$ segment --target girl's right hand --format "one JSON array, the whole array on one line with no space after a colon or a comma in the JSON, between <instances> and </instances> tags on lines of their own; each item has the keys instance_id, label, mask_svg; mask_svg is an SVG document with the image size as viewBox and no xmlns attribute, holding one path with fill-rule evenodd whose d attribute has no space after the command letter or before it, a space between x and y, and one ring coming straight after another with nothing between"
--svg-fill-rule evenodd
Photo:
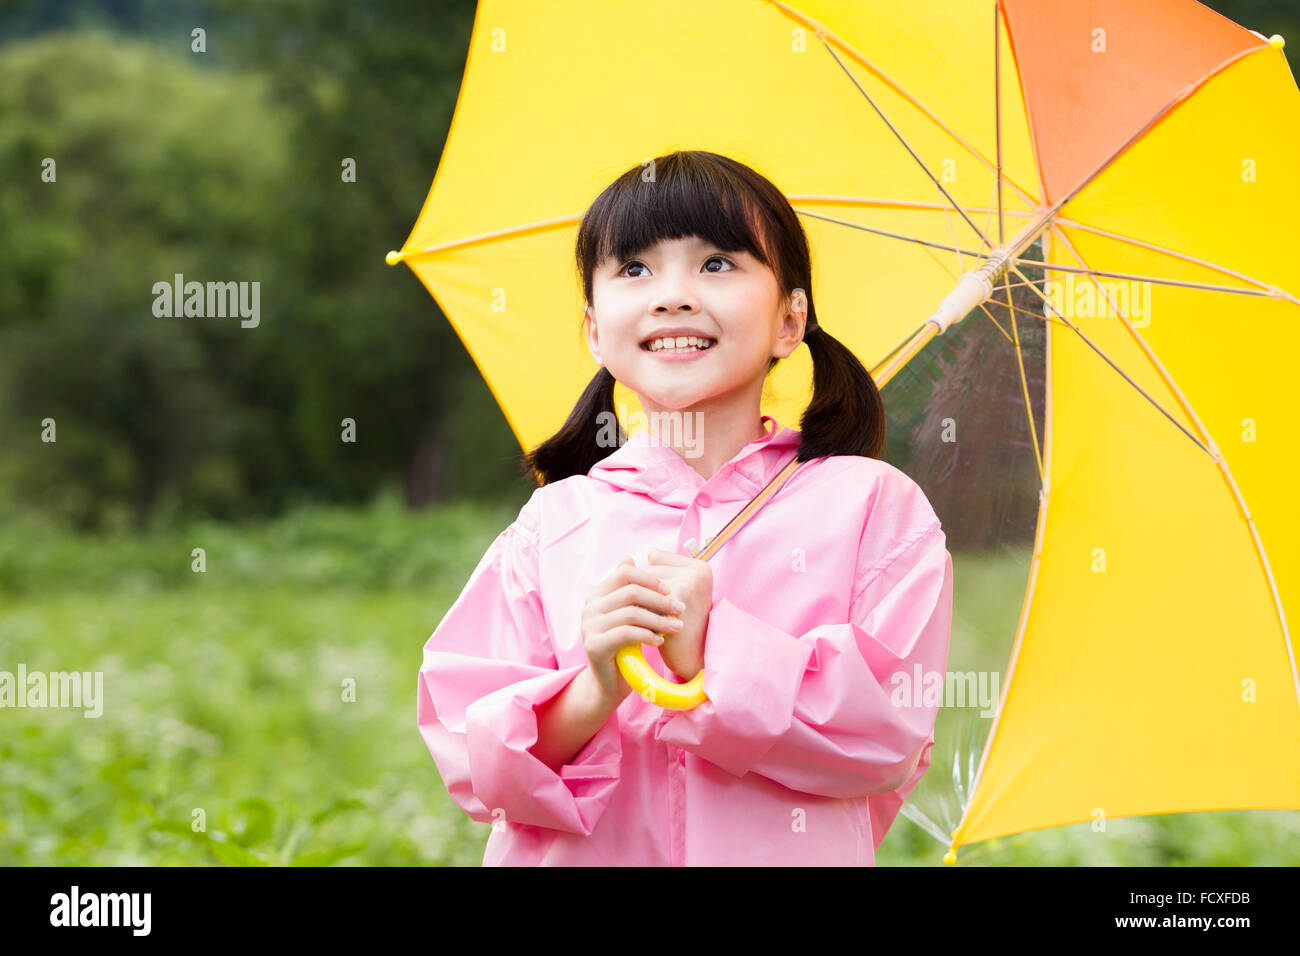
<instances>
[{"instance_id":1,"label":"girl's right hand","mask_svg":"<svg viewBox=\"0 0 1300 956\"><path fill-rule=\"evenodd\" d=\"M677 616L685 609L668 595L668 586L655 575L637 566L631 556L624 556L609 575L598 584L586 601L582 616L584 644L591 670L611 706L616 706L633 691L617 667L614 654L621 648L632 643L648 643L658 646L664 642L659 632L680 630L683 621Z\"/></svg>"}]
</instances>

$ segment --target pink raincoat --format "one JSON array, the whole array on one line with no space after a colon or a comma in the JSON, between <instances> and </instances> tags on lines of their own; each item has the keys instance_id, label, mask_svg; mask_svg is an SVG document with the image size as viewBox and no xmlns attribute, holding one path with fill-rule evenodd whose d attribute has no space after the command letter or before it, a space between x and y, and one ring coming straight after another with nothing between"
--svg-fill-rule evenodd
<instances>
[{"instance_id":1,"label":"pink raincoat","mask_svg":"<svg viewBox=\"0 0 1300 956\"><path fill-rule=\"evenodd\" d=\"M953 571L939 520L918 485L882 460L832 455L808 462L710 559L715 589L704 648L706 702L689 711L666 710L630 693L586 745L557 774L530 752L539 737L536 708L556 695L588 664L580 624L587 596L626 553L644 567L651 547L689 555L688 543L713 537L796 453L801 433L765 415L766 436L748 443L707 482L675 451L641 430L588 472L537 488L510 526L494 541L426 645L418 682L418 727L452 799L474 820L492 824L483 865L875 865L875 853L907 797L929 766L934 724L949 649ZM670 681L679 682L652 645L642 645L647 662Z\"/></svg>"}]
</instances>

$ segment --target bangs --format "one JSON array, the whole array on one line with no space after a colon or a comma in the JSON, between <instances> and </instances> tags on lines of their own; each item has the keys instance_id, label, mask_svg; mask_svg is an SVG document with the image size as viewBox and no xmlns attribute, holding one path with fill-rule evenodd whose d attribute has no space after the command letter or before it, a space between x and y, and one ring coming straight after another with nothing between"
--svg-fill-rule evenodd
<instances>
[{"instance_id":1,"label":"bangs","mask_svg":"<svg viewBox=\"0 0 1300 956\"><path fill-rule=\"evenodd\" d=\"M726 166L710 162L698 154L677 152L654 162L655 181L644 181L642 166L632 168L609 186L590 207L580 226L577 245L578 266L587 277L609 257L621 262L647 250L661 241L697 237L725 252L747 252L770 268L776 268L763 243L776 227L754 199L747 183Z\"/></svg>"}]
</instances>

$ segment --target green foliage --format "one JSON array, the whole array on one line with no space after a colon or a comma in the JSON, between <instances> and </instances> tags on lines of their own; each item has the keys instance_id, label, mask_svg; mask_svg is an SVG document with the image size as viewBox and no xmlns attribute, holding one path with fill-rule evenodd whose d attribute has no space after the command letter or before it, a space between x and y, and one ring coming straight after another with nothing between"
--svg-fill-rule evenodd
<instances>
[{"instance_id":1,"label":"green foliage","mask_svg":"<svg viewBox=\"0 0 1300 956\"><path fill-rule=\"evenodd\" d=\"M315 829L315 825L345 809L365 807L362 801L336 799L329 808L312 815L310 824L300 820L292 824L283 845L276 846L272 841L275 811L267 801L258 798L240 800L236 809L236 823L232 829L218 829L210 834L204 829L195 830L195 825L183 820L155 820L148 829L159 832L175 834L209 850L216 860L231 866L259 866L278 865L301 866L327 866L363 851L366 843L357 843L298 853L297 849L303 840Z\"/></svg>"},{"instance_id":2,"label":"green foliage","mask_svg":"<svg viewBox=\"0 0 1300 956\"><path fill-rule=\"evenodd\" d=\"M0 250L11 267L0 271L0 383L7 385L0 434L7 450L0 486L11 497L82 525L110 528L147 515L169 494L217 511L250 492L251 472L285 462L283 439L263 438L240 390L247 376L222 375L233 353L258 371L257 340L234 319L160 318L153 315L153 285L181 272L192 279L221 281L257 278L261 242L267 229L266 198L289 187L285 122L267 104L263 82L252 76L204 74L185 61L107 34L54 36L4 48L0 61L0 161L16 174L0 178L0 204L9 212ZM57 442L41 442L40 423L50 417L57 425ZM56 162L54 183L40 180L46 157ZM223 458L232 467L212 470L213 458Z\"/></svg>"},{"instance_id":3,"label":"green foliage","mask_svg":"<svg viewBox=\"0 0 1300 956\"><path fill-rule=\"evenodd\" d=\"M0 742L0 865L351 865L478 864L489 826L469 820L449 798L415 726L415 688L421 648L490 542L519 509L487 509L466 502L411 515L391 491L363 512L313 506L293 510L283 520L218 529L203 523L166 533L75 536L20 525L1 537L6 549L27 550L32 564L14 579L19 564L10 553L0 588L0 669L103 671L103 715L91 720L70 709L7 710ZM190 571L192 540L208 547L207 572ZM356 701L341 699L344 680L355 681ZM205 830L192 830L196 808L204 810Z\"/></svg>"},{"instance_id":4,"label":"green foliage","mask_svg":"<svg viewBox=\"0 0 1300 956\"><path fill-rule=\"evenodd\" d=\"M483 540L487 526L505 527L515 516L526 498L520 496L513 504L485 505L462 499L431 511L409 512L390 488L359 513L334 506L303 504L276 520L233 524L198 521L176 528L137 534L73 535L59 533L29 517L11 522L0 540L0 594L43 596L91 591L133 595L175 591L188 600L205 600L236 590L253 590L273 586L304 591L345 589L363 591L416 588L450 578L456 570L471 567L492 539ZM205 572L193 571L195 548L203 548Z\"/></svg>"},{"instance_id":5,"label":"green foliage","mask_svg":"<svg viewBox=\"0 0 1300 956\"><path fill-rule=\"evenodd\" d=\"M57 523L93 531L275 514L301 499L359 502L400 478L413 504L463 493L512 494L523 486L514 463L521 450L473 363L423 287L408 271L385 266L382 255L406 236L432 179L460 75L473 7L420 13L438 26L424 31L344 29L350 6L300 25L289 12L261 6L222 14L208 32L226 67L172 40L154 45L99 31L46 35L0 46L0 166L10 173L0 180L0 258L0 462L0 510L38 511ZM245 329L236 317L155 317L153 286L178 274L187 281L260 283L260 325ZM343 159L357 161L357 182L342 181ZM42 441L42 421L55 421L57 442ZM344 418L356 422L356 442L342 440ZM311 55L276 48L281 43L308 43ZM55 160L57 180L41 181L46 159Z\"/></svg>"},{"instance_id":6,"label":"green foliage","mask_svg":"<svg viewBox=\"0 0 1300 956\"><path fill-rule=\"evenodd\" d=\"M103 713L91 720L72 710L6 710L0 744L0 865L478 865L491 825L470 821L448 796L415 725L415 692L422 645L459 592L484 550L521 506L496 510L464 503L410 515L390 492L364 511L304 506L275 521L221 529L203 524L148 535L72 536L24 525L0 537L0 669L103 671ZM1109 820L1104 834L1084 824L1018 835L959 850L957 865L1296 865L1300 818L1294 811L1248 811ZM958 588L950 669L1004 669L1011 642L1002 625L1018 611L1026 574L1023 554L996 557L956 554ZM942 865L943 846L906 818L899 818L878 852L879 865ZM189 543L207 547L208 571L190 572ZM936 737L947 742L954 713L944 708ZM341 700L340 683L355 680L356 701ZM923 778L922 789L942 785L940 769ZM25 551L39 576L14 559ZM195 809L203 809L204 830L195 831Z\"/></svg>"}]
</instances>

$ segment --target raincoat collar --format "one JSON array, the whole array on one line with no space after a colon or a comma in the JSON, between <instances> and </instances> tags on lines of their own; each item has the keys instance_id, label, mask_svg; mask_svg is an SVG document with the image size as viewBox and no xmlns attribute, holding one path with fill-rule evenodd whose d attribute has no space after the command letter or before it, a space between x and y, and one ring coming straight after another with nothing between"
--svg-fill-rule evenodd
<instances>
[{"instance_id":1,"label":"raincoat collar","mask_svg":"<svg viewBox=\"0 0 1300 956\"><path fill-rule=\"evenodd\" d=\"M645 494L663 503L683 507L690 505L702 489L708 488L714 501L748 500L758 493L795 455L801 440L801 431L781 424L773 416L763 415L762 421L768 430L763 437L749 441L707 481L683 457L670 447L660 443L646 430L636 432L618 449L592 467L588 476L622 489Z\"/></svg>"}]
</instances>

